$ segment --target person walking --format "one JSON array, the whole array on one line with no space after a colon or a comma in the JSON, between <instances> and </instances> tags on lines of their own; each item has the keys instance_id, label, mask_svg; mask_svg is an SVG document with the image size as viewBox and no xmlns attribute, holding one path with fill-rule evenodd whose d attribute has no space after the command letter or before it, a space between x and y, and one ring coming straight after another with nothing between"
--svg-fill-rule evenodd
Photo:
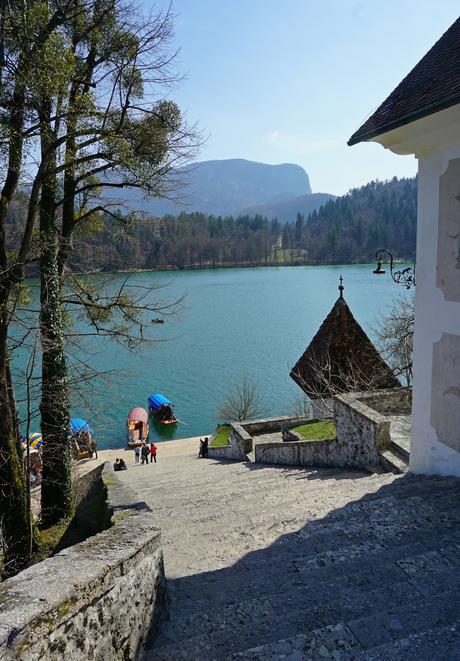
<instances>
[{"instance_id":1,"label":"person walking","mask_svg":"<svg viewBox=\"0 0 460 661\"><path fill-rule=\"evenodd\" d=\"M157 447L153 441L150 445L150 463L152 463L152 461L156 463L157 449Z\"/></svg>"},{"instance_id":2,"label":"person walking","mask_svg":"<svg viewBox=\"0 0 460 661\"><path fill-rule=\"evenodd\" d=\"M203 458L207 458L208 456L208 437L205 437L203 444L202 451L202 456Z\"/></svg>"},{"instance_id":3,"label":"person walking","mask_svg":"<svg viewBox=\"0 0 460 661\"><path fill-rule=\"evenodd\" d=\"M135 458L135 463L139 463L140 458L141 450L139 446L135 446L134 450Z\"/></svg>"},{"instance_id":4,"label":"person walking","mask_svg":"<svg viewBox=\"0 0 460 661\"><path fill-rule=\"evenodd\" d=\"M141 447L141 464L148 464L149 448L144 441Z\"/></svg>"}]
</instances>

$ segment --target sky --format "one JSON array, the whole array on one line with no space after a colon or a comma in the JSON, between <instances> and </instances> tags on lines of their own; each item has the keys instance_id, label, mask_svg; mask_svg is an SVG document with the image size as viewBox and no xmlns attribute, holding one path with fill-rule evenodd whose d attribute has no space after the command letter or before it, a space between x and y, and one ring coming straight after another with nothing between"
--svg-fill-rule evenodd
<instances>
[{"instance_id":1,"label":"sky","mask_svg":"<svg viewBox=\"0 0 460 661\"><path fill-rule=\"evenodd\" d=\"M241 158L273 164L297 163L308 172L313 192L327 192L340 195L371 180L415 175L417 166L413 156L396 156L373 142L347 147L348 138L380 104L460 14L457 0L248 0L174 0L172 7L175 14L175 46L180 47L178 66L185 78L181 85L168 93L180 106L190 123L197 122L205 138L198 160ZM155 7L167 7L166 0L157 0ZM144 0L149 9L153 6Z\"/></svg>"}]
</instances>

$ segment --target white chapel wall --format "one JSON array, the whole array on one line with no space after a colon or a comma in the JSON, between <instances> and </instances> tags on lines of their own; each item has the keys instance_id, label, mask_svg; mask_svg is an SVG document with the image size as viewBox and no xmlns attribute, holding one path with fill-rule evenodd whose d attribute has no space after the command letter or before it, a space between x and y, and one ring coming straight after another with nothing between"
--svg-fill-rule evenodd
<instances>
[{"instance_id":1,"label":"white chapel wall","mask_svg":"<svg viewBox=\"0 0 460 661\"><path fill-rule=\"evenodd\" d=\"M460 201L455 198L460 195L460 142L419 158L416 294L416 317L414 347L414 381L412 435L410 462L410 469L417 473L435 473L460 476L460 258Z\"/></svg>"}]
</instances>

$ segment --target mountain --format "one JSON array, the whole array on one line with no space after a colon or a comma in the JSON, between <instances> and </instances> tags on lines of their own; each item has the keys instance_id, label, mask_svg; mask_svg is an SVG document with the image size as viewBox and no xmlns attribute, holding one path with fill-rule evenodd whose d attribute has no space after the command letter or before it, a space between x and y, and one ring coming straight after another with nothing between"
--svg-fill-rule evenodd
<instances>
[{"instance_id":1,"label":"mountain","mask_svg":"<svg viewBox=\"0 0 460 661\"><path fill-rule=\"evenodd\" d=\"M315 193L304 195L277 202L256 205L242 210L241 214L253 215L260 214L270 219L276 218L283 223L292 222L300 212L305 218L313 211L318 209L329 201L336 199L336 196L326 193Z\"/></svg>"},{"instance_id":2,"label":"mountain","mask_svg":"<svg viewBox=\"0 0 460 661\"><path fill-rule=\"evenodd\" d=\"M173 195L176 201L165 199L142 198L137 190L124 190L116 196L129 208L145 212L152 216L177 215L182 212L200 212L209 215L240 215L243 209L258 205L277 205L301 196L310 196L311 190L308 175L302 167L292 164L271 165L242 159L204 161L174 170L170 176L171 185L178 188Z\"/></svg>"},{"instance_id":3,"label":"mountain","mask_svg":"<svg viewBox=\"0 0 460 661\"><path fill-rule=\"evenodd\" d=\"M342 264L373 261L377 249L389 248L395 257L413 259L415 250L417 179L394 179L390 181L373 181L321 206L306 217L302 215L283 225L277 219L268 220L259 214L235 217L211 216L198 212L156 219L140 219L129 233L107 217L100 233L76 239L71 264L78 272L92 269L121 270L134 266L144 269L165 268L202 268L222 266L338 263Z\"/></svg>"}]
</instances>

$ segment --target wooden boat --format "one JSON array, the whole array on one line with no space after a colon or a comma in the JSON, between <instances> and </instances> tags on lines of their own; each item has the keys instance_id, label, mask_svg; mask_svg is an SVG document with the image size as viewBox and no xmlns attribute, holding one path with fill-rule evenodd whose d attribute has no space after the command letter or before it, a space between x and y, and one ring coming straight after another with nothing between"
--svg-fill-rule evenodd
<instances>
[{"instance_id":1,"label":"wooden boat","mask_svg":"<svg viewBox=\"0 0 460 661\"><path fill-rule=\"evenodd\" d=\"M77 459L91 458L95 452L97 457L96 443L94 439L92 430L84 419L78 418L72 418L70 424L72 443L72 449L74 457Z\"/></svg>"},{"instance_id":2,"label":"wooden boat","mask_svg":"<svg viewBox=\"0 0 460 661\"><path fill-rule=\"evenodd\" d=\"M126 421L128 441L128 447L141 446L143 441L147 441L149 433L148 413L143 407L133 407L129 413Z\"/></svg>"},{"instance_id":3,"label":"wooden boat","mask_svg":"<svg viewBox=\"0 0 460 661\"><path fill-rule=\"evenodd\" d=\"M174 412L174 404L160 393L152 394L148 399L148 405L150 413L162 424L167 425L176 424L178 420Z\"/></svg>"},{"instance_id":4,"label":"wooden boat","mask_svg":"<svg viewBox=\"0 0 460 661\"><path fill-rule=\"evenodd\" d=\"M30 433L28 440L25 436L22 439L22 446L24 454L24 467L29 473L30 484L35 486L41 483L42 477L42 458L41 454L43 443L41 432Z\"/></svg>"}]
</instances>

